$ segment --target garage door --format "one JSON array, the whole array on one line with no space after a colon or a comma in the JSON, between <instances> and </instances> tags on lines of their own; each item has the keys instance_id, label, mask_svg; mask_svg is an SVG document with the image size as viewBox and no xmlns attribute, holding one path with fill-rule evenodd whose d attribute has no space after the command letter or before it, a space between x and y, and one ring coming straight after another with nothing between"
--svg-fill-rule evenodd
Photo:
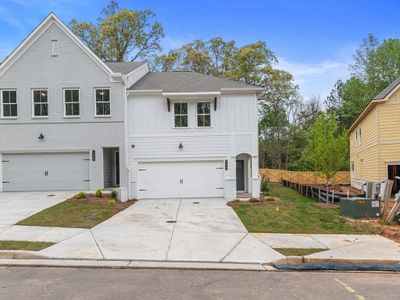
<instances>
[{"instance_id":1,"label":"garage door","mask_svg":"<svg viewBox=\"0 0 400 300\"><path fill-rule=\"evenodd\" d=\"M3 191L31 191L54 190L89 190L90 185L89 178L89 153L31 153L27 154L2 154L2 170Z\"/></svg>"},{"instance_id":2,"label":"garage door","mask_svg":"<svg viewBox=\"0 0 400 300\"><path fill-rule=\"evenodd\" d=\"M223 188L223 162L207 161L201 161L197 162L164 162L140 163L138 173L139 198L185 198L208 197L223 197L224 193Z\"/></svg>"}]
</instances>

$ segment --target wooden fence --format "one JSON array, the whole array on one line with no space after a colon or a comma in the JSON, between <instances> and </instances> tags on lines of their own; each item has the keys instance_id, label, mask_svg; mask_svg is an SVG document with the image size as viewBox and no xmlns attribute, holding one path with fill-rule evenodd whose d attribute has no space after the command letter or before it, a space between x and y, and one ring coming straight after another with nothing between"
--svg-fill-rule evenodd
<instances>
[{"instance_id":1,"label":"wooden fence","mask_svg":"<svg viewBox=\"0 0 400 300\"><path fill-rule=\"evenodd\" d=\"M269 178L271 182L282 182L282 180L286 180L294 183L306 185L321 184L325 184L326 182L325 178L319 176L314 172L304 172L290 171L274 169L260 169L260 175ZM339 171L336 175L331 181L332 183L337 184L350 184L351 182L350 171Z\"/></svg>"}]
</instances>

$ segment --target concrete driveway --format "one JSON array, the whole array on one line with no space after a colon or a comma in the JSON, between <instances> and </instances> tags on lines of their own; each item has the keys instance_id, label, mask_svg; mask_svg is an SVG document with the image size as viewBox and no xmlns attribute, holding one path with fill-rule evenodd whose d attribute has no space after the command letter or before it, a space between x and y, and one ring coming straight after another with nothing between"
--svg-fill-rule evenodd
<instances>
[{"instance_id":1,"label":"concrete driveway","mask_svg":"<svg viewBox=\"0 0 400 300\"><path fill-rule=\"evenodd\" d=\"M167 200L142 200L88 231L83 232L69 239L41 251L39 253L50 257L71 258L115 259L172 261L239 262L268 262L284 257L256 238L248 232L232 209L226 205L225 199L169 199Z\"/></svg>"},{"instance_id":2,"label":"concrete driveway","mask_svg":"<svg viewBox=\"0 0 400 300\"><path fill-rule=\"evenodd\" d=\"M74 192L2 192L0 195L0 230L8 227L42 210L55 205L66 200L76 193Z\"/></svg>"}]
</instances>

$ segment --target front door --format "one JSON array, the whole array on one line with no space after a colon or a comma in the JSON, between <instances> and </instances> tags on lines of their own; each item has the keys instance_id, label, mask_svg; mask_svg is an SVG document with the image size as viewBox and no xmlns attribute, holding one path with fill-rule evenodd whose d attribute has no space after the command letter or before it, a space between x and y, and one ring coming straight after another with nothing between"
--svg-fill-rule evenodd
<instances>
[{"instance_id":1,"label":"front door","mask_svg":"<svg viewBox=\"0 0 400 300\"><path fill-rule=\"evenodd\" d=\"M244 160L236 160L236 179L237 191L245 191L245 185L244 166Z\"/></svg>"}]
</instances>

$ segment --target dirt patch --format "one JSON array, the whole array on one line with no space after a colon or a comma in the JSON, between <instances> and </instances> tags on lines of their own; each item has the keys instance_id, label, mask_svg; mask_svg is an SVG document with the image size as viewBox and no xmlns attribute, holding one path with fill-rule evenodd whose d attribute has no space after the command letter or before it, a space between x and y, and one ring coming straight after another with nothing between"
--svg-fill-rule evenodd
<instances>
[{"instance_id":1,"label":"dirt patch","mask_svg":"<svg viewBox=\"0 0 400 300\"><path fill-rule=\"evenodd\" d=\"M329 188L329 192L332 193L334 192L335 194L343 196L347 196L347 193L350 197L354 197L363 195L363 194L362 190L360 190L349 185L330 185ZM320 189L322 191L326 192L327 189L325 185L313 185L312 187L316 189Z\"/></svg>"},{"instance_id":2,"label":"dirt patch","mask_svg":"<svg viewBox=\"0 0 400 300\"><path fill-rule=\"evenodd\" d=\"M278 198L274 197L270 197L266 196L266 197L261 196L260 198L256 199L255 198L248 200L244 201L238 200L234 200L227 203L227 205L233 207L243 205L261 205L259 204L266 205L281 205L284 203Z\"/></svg>"},{"instance_id":3,"label":"dirt patch","mask_svg":"<svg viewBox=\"0 0 400 300\"><path fill-rule=\"evenodd\" d=\"M95 194L86 194L85 198L79 199L75 198L77 197L75 196L67 200L68 201L80 203L78 202L89 202L93 203L102 204L106 203L108 200L112 200L111 195L109 194L103 194L102 197L96 197ZM120 211L123 210L127 208L136 202L138 200L132 199L126 202L122 202L117 200L115 200L116 205L112 207Z\"/></svg>"}]
</instances>

